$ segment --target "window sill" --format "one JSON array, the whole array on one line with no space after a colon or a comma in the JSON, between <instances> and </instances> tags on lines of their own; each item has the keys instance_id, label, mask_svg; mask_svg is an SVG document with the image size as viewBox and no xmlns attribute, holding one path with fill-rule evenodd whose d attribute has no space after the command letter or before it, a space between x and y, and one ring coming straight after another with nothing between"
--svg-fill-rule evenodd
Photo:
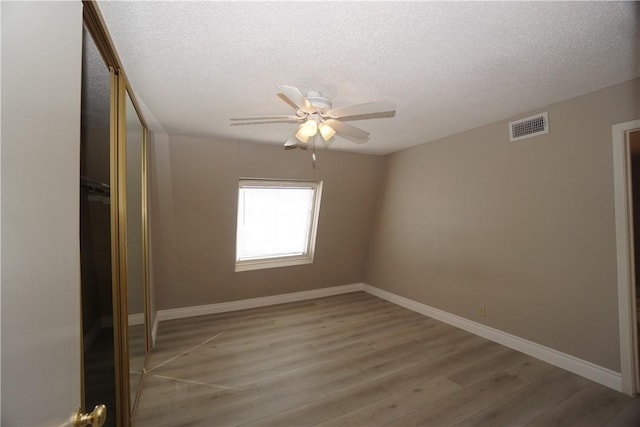
<instances>
[{"instance_id":1,"label":"window sill","mask_svg":"<svg viewBox=\"0 0 640 427\"><path fill-rule=\"evenodd\" d=\"M301 265L313 263L313 259L308 256L295 256L297 257L275 258L254 260L236 261L235 268L236 272L246 271L264 269L282 267Z\"/></svg>"}]
</instances>

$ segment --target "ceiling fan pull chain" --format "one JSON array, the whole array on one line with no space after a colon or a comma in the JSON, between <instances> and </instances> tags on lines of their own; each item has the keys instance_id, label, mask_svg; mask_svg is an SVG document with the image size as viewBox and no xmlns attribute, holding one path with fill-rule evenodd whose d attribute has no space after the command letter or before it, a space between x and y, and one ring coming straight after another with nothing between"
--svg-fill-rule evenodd
<instances>
[{"instance_id":1,"label":"ceiling fan pull chain","mask_svg":"<svg viewBox=\"0 0 640 427\"><path fill-rule=\"evenodd\" d=\"M316 139L316 135L313 136L312 145L312 162L314 170L316 166L316 159L315 148L316 144L315 143Z\"/></svg>"}]
</instances>

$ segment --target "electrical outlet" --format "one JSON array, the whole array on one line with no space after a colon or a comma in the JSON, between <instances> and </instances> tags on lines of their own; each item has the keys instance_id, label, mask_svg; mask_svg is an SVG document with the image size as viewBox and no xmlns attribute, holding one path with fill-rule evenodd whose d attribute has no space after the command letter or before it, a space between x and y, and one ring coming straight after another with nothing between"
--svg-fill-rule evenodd
<instances>
[{"instance_id":1,"label":"electrical outlet","mask_svg":"<svg viewBox=\"0 0 640 427\"><path fill-rule=\"evenodd\" d=\"M479 313L480 317L486 317L486 306L480 306L479 309Z\"/></svg>"}]
</instances>

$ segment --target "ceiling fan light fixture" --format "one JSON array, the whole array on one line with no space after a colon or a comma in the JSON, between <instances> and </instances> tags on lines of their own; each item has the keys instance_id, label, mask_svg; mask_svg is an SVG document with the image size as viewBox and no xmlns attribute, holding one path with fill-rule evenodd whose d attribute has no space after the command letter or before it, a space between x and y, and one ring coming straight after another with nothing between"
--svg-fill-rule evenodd
<instances>
[{"instance_id":1,"label":"ceiling fan light fixture","mask_svg":"<svg viewBox=\"0 0 640 427\"><path fill-rule=\"evenodd\" d=\"M295 134L295 136L300 142L307 143L309 139L309 136L307 136L303 133L301 127Z\"/></svg>"},{"instance_id":2,"label":"ceiling fan light fixture","mask_svg":"<svg viewBox=\"0 0 640 427\"><path fill-rule=\"evenodd\" d=\"M308 119L306 122L301 125L296 133L296 138L303 142L308 142L309 138L313 136L317 133L318 129L318 125L316 121L312 119Z\"/></svg>"},{"instance_id":3,"label":"ceiling fan light fixture","mask_svg":"<svg viewBox=\"0 0 640 427\"><path fill-rule=\"evenodd\" d=\"M304 128L304 124L299 126L298 130L296 131L295 136L300 142L307 143L310 137L306 132Z\"/></svg>"},{"instance_id":4,"label":"ceiling fan light fixture","mask_svg":"<svg viewBox=\"0 0 640 427\"><path fill-rule=\"evenodd\" d=\"M325 141L327 141L333 137L336 133L336 132L332 127L325 123L321 123L319 126L319 130L321 135Z\"/></svg>"}]
</instances>

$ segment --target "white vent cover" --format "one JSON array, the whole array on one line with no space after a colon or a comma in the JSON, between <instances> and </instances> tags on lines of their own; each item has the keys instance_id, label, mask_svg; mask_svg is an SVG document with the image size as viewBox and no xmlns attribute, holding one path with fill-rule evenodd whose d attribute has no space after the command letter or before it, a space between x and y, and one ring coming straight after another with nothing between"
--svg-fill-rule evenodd
<instances>
[{"instance_id":1,"label":"white vent cover","mask_svg":"<svg viewBox=\"0 0 640 427\"><path fill-rule=\"evenodd\" d=\"M548 133L549 132L548 113L545 112L540 114L515 121L509 123L509 127L510 141L512 142Z\"/></svg>"}]
</instances>

